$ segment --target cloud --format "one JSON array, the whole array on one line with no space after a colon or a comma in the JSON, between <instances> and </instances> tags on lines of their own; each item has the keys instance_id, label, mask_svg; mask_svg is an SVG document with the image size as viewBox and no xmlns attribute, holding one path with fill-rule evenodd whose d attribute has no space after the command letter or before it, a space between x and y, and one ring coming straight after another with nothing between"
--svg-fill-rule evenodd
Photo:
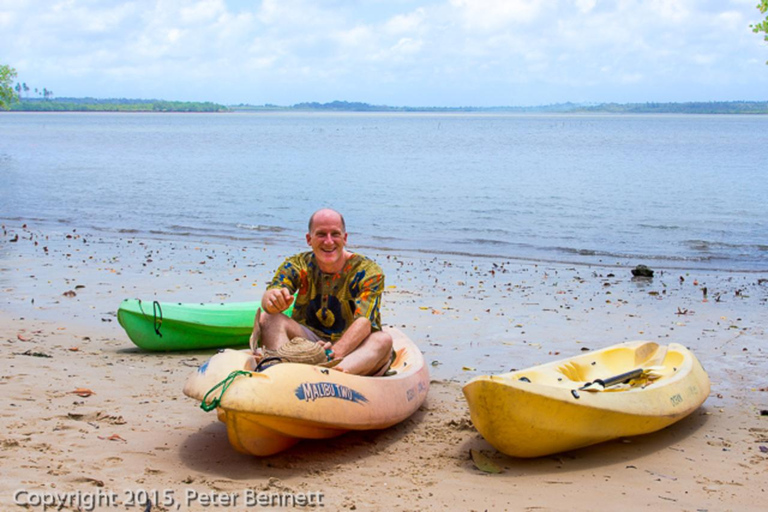
<instances>
[{"instance_id":1,"label":"cloud","mask_svg":"<svg viewBox=\"0 0 768 512\"><path fill-rule=\"evenodd\" d=\"M139 94L172 99L208 99L229 103L291 103L340 99L413 105L425 100L433 104L498 105L524 96L539 104L570 100L575 95L593 101L624 94L627 101L641 101L638 91L659 100L682 91L717 90L721 98L729 95L728 83L740 83L740 99L749 83L755 99L766 96L768 47L747 26L760 17L753 0L395 0L159 0L152 1L70 0L0 0L0 44L4 58L20 72L20 79L55 90L59 95L132 96Z\"/></svg>"},{"instance_id":2,"label":"cloud","mask_svg":"<svg viewBox=\"0 0 768 512\"><path fill-rule=\"evenodd\" d=\"M384 23L383 29L386 33L395 34L412 33L420 30L421 29L426 20L426 12L424 8L419 8L414 11L409 13L395 15Z\"/></svg>"},{"instance_id":3,"label":"cloud","mask_svg":"<svg viewBox=\"0 0 768 512\"><path fill-rule=\"evenodd\" d=\"M682 22L689 18L691 14L689 6L691 0L649 0L648 3L652 12L658 16L660 20L665 21L677 22Z\"/></svg>"},{"instance_id":4,"label":"cloud","mask_svg":"<svg viewBox=\"0 0 768 512\"><path fill-rule=\"evenodd\" d=\"M403 55L408 54L414 54L419 52L423 46L423 42L419 40L415 40L410 38L401 38L395 45L392 49L396 53Z\"/></svg>"},{"instance_id":5,"label":"cloud","mask_svg":"<svg viewBox=\"0 0 768 512\"><path fill-rule=\"evenodd\" d=\"M181 22L185 24L203 24L214 21L226 12L226 6L223 0L203 0L186 7L180 8Z\"/></svg>"},{"instance_id":6,"label":"cloud","mask_svg":"<svg viewBox=\"0 0 768 512\"><path fill-rule=\"evenodd\" d=\"M543 0L450 0L450 4L456 9L463 25L469 30L488 31L498 30L506 27L511 23L529 23L536 19L540 12Z\"/></svg>"},{"instance_id":7,"label":"cloud","mask_svg":"<svg viewBox=\"0 0 768 512\"><path fill-rule=\"evenodd\" d=\"M376 37L373 30L371 28L364 25L358 25L347 30L343 30L334 32L330 35L331 38L339 43L341 47L347 50L355 48L365 47L374 44Z\"/></svg>"},{"instance_id":8,"label":"cloud","mask_svg":"<svg viewBox=\"0 0 768 512\"><path fill-rule=\"evenodd\" d=\"M595 0L574 0L574 2L579 11L583 13L588 13L593 10L596 5L597 1Z\"/></svg>"}]
</instances>

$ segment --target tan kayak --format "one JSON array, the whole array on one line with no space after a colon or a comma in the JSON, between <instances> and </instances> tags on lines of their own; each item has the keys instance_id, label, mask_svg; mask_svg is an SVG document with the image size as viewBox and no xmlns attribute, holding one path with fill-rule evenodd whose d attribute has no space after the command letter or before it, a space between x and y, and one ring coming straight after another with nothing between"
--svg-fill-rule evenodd
<instances>
[{"instance_id":1,"label":"tan kayak","mask_svg":"<svg viewBox=\"0 0 768 512\"><path fill-rule=\"evenodd\" d=\"M230 443L239 451L259 456L269 455L285 450L303 439L324 439L340 435L351 430L383 429L403 421L416 411L424 401L429 387L428 369L419 348L399 330L387 329L393 338L396 357L391 367L395 374L382 377L365 377L343 373L334 369L295 363L276 364L260 372L251 371L255 363L249 351L226 350L214 356L189 377L183 391L186 395L201 401L208 395L207 402L220 397L217 409L218 418L226 424Z\"/></svg>"},{"instance_id":2,"label":"tan kayak","mask_svg":"<svg viewBox=\"0 0 768 512\"><path fill-rule=\"evenodd\" d=\"M616 438L654 432L680 420L694 411L704 402L710 392L710 381L698 360L685 346L673 343L665 346L645 341L636 341L613 346L567 359L505 374L476 377L466 384L463 390L469 405L472 422L483 437L500 452L517 457L536 457L586 446Z\"/></svg>"}]
</instances>

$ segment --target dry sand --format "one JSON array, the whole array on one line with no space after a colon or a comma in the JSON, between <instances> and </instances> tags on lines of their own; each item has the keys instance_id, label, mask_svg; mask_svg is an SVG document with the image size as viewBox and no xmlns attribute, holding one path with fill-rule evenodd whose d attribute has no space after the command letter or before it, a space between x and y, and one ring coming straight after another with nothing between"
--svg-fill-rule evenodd
<instances>
[{"instance_id":1,"label":"dry sand","mask_svg":"<svg viewBox=\"0 0 768 512\"><path fill-rule=\"evenodd\" d=\"M290 248L244 248L154 240L84 237L71 229L43 231L6 225L0 238L0 368L4 407L0 416L1 510L67 494L81 497L80 509L88 510L88 500L101 499L95 510L145 509L129 501L148 493L162 503L151 510L236 510L265 508L246 504L249 493L322 493L323 508L330 510L640 510L765 510L768 496L768 337L768 287L767 274L666 269L650 281L632 281L629 268L524 262L468 257L410 257L367 250L388 273L383 320L402 329L421 346L432 372L431 390L421 410L400 425L383 431L352 433L324 442L303 442L281 454L261 459L236 453L228 443L224 426L180 393L185 379L211 352L149 354L135 348L115 321L120 299L132 297L190 302L257 300L280 257L293 252ZM631 339L681 342L692 349L711 375L712 394L697 412L663 431L533 460L519 460L497 453L472 427L460 386L473 376L520 368ZM479 471L469 458L469 449L481 450L504 470L496 476ZM218 501L207 506L198 492ZM79 510L70 502L62 510Z\"/></svg>"}]
</instances>

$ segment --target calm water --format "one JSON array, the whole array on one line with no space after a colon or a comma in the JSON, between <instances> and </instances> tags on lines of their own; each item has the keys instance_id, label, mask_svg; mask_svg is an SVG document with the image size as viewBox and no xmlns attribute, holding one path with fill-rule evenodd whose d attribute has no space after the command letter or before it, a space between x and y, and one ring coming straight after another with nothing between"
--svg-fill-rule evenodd
<instances>
[{"instance_id":1,"label":"calm water","mask_svg":"<svg viewBox=\"0 0 768 512\"><path fill-rule=\"evenodd\" d=\"M27 221L124 236L130 234L241 244L301 244L309 213L322 206L332 206L345 213L353 245L435 253L466 253L501 257L594 263L643 263L659 267L768 270L768 226L765 152L768 145L768 117L730 116L658 116L427 114L42 114L0 113L0 222Z\"/></svg>"}]
</instances>

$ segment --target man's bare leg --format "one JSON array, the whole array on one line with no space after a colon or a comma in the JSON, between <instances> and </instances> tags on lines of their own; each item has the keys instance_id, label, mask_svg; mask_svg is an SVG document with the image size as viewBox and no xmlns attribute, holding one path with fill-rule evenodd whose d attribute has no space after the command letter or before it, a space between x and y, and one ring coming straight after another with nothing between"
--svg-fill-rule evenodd
<instances>
[{"instance_id":1,"label":"man's bare leg","mask_svg":"<svg viewBox=\"0 0 768 512\"><path fill-rule=\"evenodd\" d=\"M302 327L294 320L281 313L271 314L261 311L261 314L257 316L254 334L259 336L261 346L270 350L276 350L283 344L296 337L304 337L305 333Z\"/></svg>"},{"instance_id":2,"label":"man's bare leg","mask_svg":"<svg viewBox=\"0 0 768 512\"><path fill-rule=\"evenodd\" d=\"M345 356L343 360L336 368L347 373L359 375L371 375L388 363L391 357L393 341L390 334L383 331L378 331L372 333L352 352Z\"/></svg>"}]
</instances>

